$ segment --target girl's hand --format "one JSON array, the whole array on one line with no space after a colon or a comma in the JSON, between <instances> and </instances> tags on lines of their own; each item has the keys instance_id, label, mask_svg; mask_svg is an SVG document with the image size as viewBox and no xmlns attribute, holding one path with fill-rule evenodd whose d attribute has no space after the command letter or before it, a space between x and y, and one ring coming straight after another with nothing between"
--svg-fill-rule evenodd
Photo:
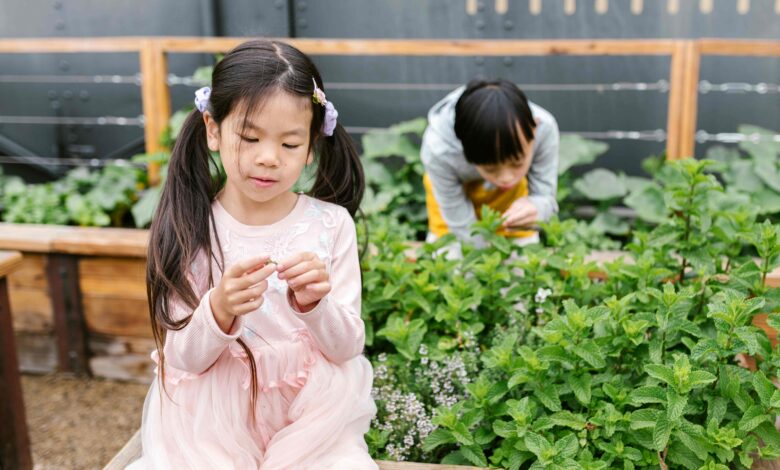
<instances>
[{"instance_id":1,"label":"girl's hand","mask_svg":"<svg viewBox=\"0 0 780 470\"><path fill-rule=\"evenodd\" d=\"M535 205L527 198L523 197L514 201L510 207L503 215L504 220L502 226L506 228L515 227L521 227L530 225L537 221L538 215L538 211Z\"/></svg>"},{"instance_id":2,"label":"girl's hand","mask_svg":"<svg viewBox=\"0 0 780 470\"><path fill-rule=\"evenodd\" d=\"M312 310L320 300L330 292L331 288L329 281L329 275L325 268L325 263L313 253L304 252L295 255L279 263L277 269L279 279L285 279L292 293L290 300L294 308L300 312L305 313Z\"/></svg>"},{"instance_id":3,"label":"girl's hand","mask_svg":"<svg viewBox=\"0 0 780 470\"><path fill-rule=\"evenodd\" d=\"M266 279L275 271L276 267L267 255L244 260L233 265L226 269L219 283L210 296L210 304L216 320L223 331L229 332L236 316L244 315L258 309L264 301L263 295L267 289L268 285Z\"/></svg>"}]
</instances>

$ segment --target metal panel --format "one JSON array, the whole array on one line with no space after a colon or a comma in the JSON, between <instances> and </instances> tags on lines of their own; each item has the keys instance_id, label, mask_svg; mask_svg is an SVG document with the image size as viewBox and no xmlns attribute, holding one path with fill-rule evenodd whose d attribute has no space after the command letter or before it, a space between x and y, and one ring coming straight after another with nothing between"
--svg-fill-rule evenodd
<instances>
[{"instance_id":1,"label":"metal panel","mask_svg":"<svg viewBox=\"0 0 780 470\"><path fill-rule=\"evenodd\" d=\"M701 11L706 2L689 0L354 0L143 0L127 3L97 3L85 0L38 2L3 0L0 4L0 37L94 36L117 35L197 35L368 38L742 38L780 38L780 18L773 0L712 2L712 12ZM500 76L528 84L640 82L652 83L668 79L669 58L639 57L598 58L556 57L315 57L327 84L342 84L328 89L347 126L380 127L425 114L428 108L448 91L444 88L369 90L343 84L461 84L476 76ZM554 113L563 131L648 130L665 128L668 93L653 91L540 91L528 88L528 96ZM135 84L4 84L0 84L0 115L71 116L136 116L141 113L140 92ZM143 148L143 132L139 127L23 125L0 124L0 154L17 145L43 156L126 157ZM138 74L138 60L133 54L50 54L22 56L0 55L0 69L4 73L48 75ZM747 122L778 130L780 94L726 94L713 92L700 97L699 128L711 131L735 131L738 124ZM780 83L780 59L703 58L701 78L713 82ZM637 173L640 158L663 150L663 143L610 140L611 150L599 163ZM173 54L169 71L184 77L198 66L211 63L212 57L202 54ZM191 103L193 87L172 86L173 109ZM14 165L6 165L5 172L19 171ZM749 10L738 12L736 6L748 4Z\"/></svg>"}]
</instances>

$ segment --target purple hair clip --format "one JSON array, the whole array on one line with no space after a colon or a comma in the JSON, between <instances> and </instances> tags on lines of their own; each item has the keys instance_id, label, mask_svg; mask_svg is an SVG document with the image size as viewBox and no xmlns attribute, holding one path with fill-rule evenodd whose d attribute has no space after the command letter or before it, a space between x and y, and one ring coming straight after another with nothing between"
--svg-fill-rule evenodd
<instances>
[{"instance_id":1,"label":"purple hair clip","mask_svg":"<svg viewBox=\"0 0 780 470\"><path fill-rule=\"evenodd\" d=\"M211 87L202 87L195 92L195 98L194 102L197 109L202 113L206 110L208 105L211 92Z\"/></svg>"},{"instance_id":2,"label":"purple hair clip","mask_svg":"<svg viewBox=\"0 0 780 470\"><path fill-rule=\"evenodd\" d=\"M312 77L314 88L312 100L315 104L319 104L325 108L325 117L322 126L322 133L327 136L332 136L336 127L338 115L338 113L333 104L327 100L324 91L317 86L316 80Z\"/></svg>"}]
</instances>

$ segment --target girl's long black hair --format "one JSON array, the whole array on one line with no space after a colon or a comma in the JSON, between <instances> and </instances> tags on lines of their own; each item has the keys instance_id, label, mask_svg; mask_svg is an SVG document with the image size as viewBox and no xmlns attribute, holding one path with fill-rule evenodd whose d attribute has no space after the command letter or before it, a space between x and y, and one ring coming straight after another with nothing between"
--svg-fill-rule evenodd
<instances>
[{"instance_id":1,"label":"girl's long black hair","mask_svg":"<svg viewBox=\"0 0 780 470\"><path fill-rule=\"evenodd\" d=\"M211 207L224 178L212 176L212 170L217 168L207 144L206 129L202 114L196 109L188 115L174 146L168 169L167 178L151 228L147 261L147 293L154 336L159 356L160 378L164 388L164 347L166 331L183 329L191 321L191 314L183 318L173 318L173 302L182 302L194 311L200 300L189 279L191 267L199 253L204 253L208 259L210 284L213 284L212 260L223 272L225 268L219 240L214 240L218 250L212 250L214 217ZM278 41L254 40L239 45L225 56L214 68L208 110L218 125L236 109L244 109L247 115L273 93L282 92L295 96L311 98L314 91L314 79L320 89L324 89L320 74L311 59L294 47ZM315 179L309 196L343 206L354 216L358 209L364 192L364 175L358 155L347 132L339 123L332 136L323 136L321 132L325 108L309 99L313 113L310 129L310 143L318 159ZM258 385L254 358L246 344L239 338L239 343L247 354L251 366L252 384L251 407L255 409Z\"/></svg>"}]
</instances>

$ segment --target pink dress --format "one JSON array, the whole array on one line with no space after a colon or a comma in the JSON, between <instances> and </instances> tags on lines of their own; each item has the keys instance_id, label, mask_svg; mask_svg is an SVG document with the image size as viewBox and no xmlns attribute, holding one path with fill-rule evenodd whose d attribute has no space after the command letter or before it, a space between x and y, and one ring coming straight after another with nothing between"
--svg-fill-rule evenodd
<instances>
[{"instance_id":1,"label":"pink dress","mask_svg":"<svg viewBox=\"0 0 780 470\"><path fill-rule=\"evenodd\" d=\"M212 205L226 266L255 255L268 253L276 262L303 250L317 254L328 266L332 290L311 312L299 314L288 304L286 283L273 274L261 309L237 318L228 335L219 328L210 309L208 273L205 255L192 265L191 280L202 300L194 312L180 304L177 317L193 314L189 325L179 331L168 331L164 348L166 393L155 379L144 404L142 431L143 455L129 469L376 469L363 438L376 411L371 395L372 367L363 354L365 327L360 317L361 301L360 272L354 222L346 210L338 206L301 195L289 216L268 226L248 226L237 221L217 201ZM258 393L254 422L250 415L251 378L248 358L236 339L240 338L250 347L257 367ZM221 277L216 262L212 261L215 286Z\"/></svg>"}]
</instances>

